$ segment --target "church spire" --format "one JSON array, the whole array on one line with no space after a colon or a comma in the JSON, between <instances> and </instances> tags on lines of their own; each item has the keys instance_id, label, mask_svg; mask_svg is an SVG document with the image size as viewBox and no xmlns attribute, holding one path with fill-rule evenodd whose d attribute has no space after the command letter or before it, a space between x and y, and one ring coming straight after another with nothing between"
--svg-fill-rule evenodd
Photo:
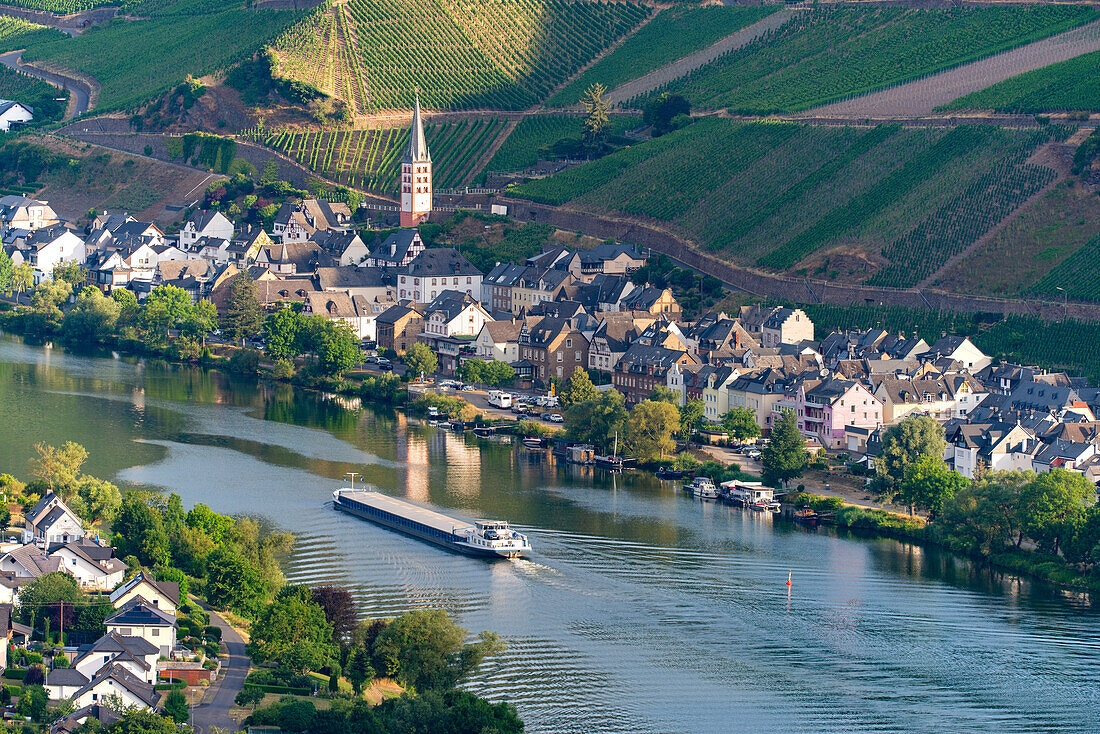
<instances>
[{"instance_id":1,"label":"church spire","mask_svg":"<svg viewBox=\"0 0 1100 734\"><path fill-rule=\"evenodd\" d=\"M411 163L430 163L431 159L424 132L419 103L418 92L415 99L413 118L408 147L404 157L404 162Z\"/></svg>"}]
</instances>

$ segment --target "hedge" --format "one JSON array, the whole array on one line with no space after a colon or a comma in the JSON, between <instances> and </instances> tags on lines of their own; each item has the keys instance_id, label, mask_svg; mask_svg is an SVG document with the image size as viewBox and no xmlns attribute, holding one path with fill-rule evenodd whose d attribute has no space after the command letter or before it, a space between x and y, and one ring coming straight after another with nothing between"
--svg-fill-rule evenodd
<instances>
[{"instance_id":1,"label":"hedge","mask_svg":"<svg viewBox=\"0 0 1100 734\"><path fill-rule=\"evenodd\" d=\"M246 682L243 687L258 689L266 693L308 696L312 694L312 688L302 688L265 684L258 684Z\"/></svg>"},{"instance_id":2,"label":"hedge","mask_svg":"<svg viewBox=\"0 0 1100 734\"><path fill-rule=\"evenodd\" d=\"M22 680L26 677L27 669L16 669L8 668L3 672L3 677L14 680Z\"/></svg>"},{"instance_id":3,"label":"hedge","mask_svg":"<svg viewBox=\"0 0 1100 734\"><path fill-rule=\"evenodd\" d=\"M158 691L186 688L187 684L186 680L176 680L168 683L159 683L154 685L154 689Z\"/></svg>"}]
</instances>

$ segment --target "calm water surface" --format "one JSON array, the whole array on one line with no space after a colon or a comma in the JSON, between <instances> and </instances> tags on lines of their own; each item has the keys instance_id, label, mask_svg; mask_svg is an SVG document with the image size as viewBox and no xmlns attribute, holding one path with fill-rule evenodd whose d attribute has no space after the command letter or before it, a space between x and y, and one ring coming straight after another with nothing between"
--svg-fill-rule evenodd
<instances>
[{"instance_id":1,"label":"calm water surface","mask_svg":"<svg viewBox=\"0 0 1100 734\"><path fill-rule=\"evenodd\" d=\"M548 457L511 445L408 424L400 414L375 412L344 401L197 370L147 365L140 361L73 355L0 337L0 469L25 473L33 442L75 440L90 449L87 471L125 484L177 491L188 505L202 500L220 512L258 514L295 533L299 541L287 568L289 580L350 586L366 615L388 615L427 605L454 611L471 630L495 629L509 646L468 687L495 699L513 701L532 732L1097 732L1100 709L1100 616L1086 598L978 570L963 559L905 544L811 532L756 514L686 498L675 485L640 476L609 477L591 470L556 465ZM537 552L530 560L494 563L453 555L332 510L330 493L347 471L357 471L385 492L466 515L506 518L530 535ZM793 570L793 591L783 584Z\"/></svg>"}]
</instances>

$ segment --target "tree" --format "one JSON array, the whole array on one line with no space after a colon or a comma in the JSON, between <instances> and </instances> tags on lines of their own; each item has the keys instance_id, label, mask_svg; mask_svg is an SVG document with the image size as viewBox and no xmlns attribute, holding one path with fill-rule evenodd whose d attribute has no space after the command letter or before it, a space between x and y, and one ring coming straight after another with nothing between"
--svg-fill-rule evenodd
<instances>
[{"instance_id":1,"label":"tree","mask_svg":"<svg viewBox=\"0 0 1100 734\"><path fill-rule=\"evenodd\" d=\"M559 402L563 409L594 399L599 395L586 370L578 366L562 387L558 395Z\"/></svg>"},{"instance_id":2,"label":"tree","mask_svg":"<svg viewBox=\"0 0 1100 734\"><path fill-rule=\"evenodd\" d=\"M1015 537L1017 543L1022 542L1020 500L1022 490L1034 477L1034 472L1019 471L991 473L984 476L957 491L943 503L941 514L937 518L937 524L954 536L965 538L971 548L987 554L996 552Z\"/></svg>"},{"instance_id":3,"label":"tree","mask_svg":"<svg viewBox=\"0 0 1100 734\"><path fill-rule=\"evenodd\" d=\"M202 299L193 305L190 314L180 326L182 334L194 338L201 338L205 348L205 339L207 334L217 328L218 322L218 314L216 306L210 300Z\"/></svg>"},{"instance_id":4,"label":"tree","mask_svg":"<svg viewBox=\"0 0 1100 734\"><path fill-rule=\"evenodd\" d=\"M63 613L67 628L75 622L76 607L86 605L89 600L73 576L63 571L55 571L40 576L22 588L18 600L19 617L28 623L33 619L50 619L52 628L59 629Z\"/></svg>"},{"instance_id":5,"label":"tree","mask_svg":"<svg viewBox=\"0 0 1100 734\"><path fill-rule=\"evenodd\" d=\"M75 261L69 261L60 263L55 266L51 276L54 281L62 281L68 283L74 290L85 283L86 277L85 272L79 263Z\"/></svg>"},{"instance_id":6,"label":"tree","mask_svg":"<svg viewBox=\"0 0 1100 734\"><path fill-rule=\"evenodd\" d=\"M97 288L88 285L79 295L73 308L66 314L62 323L63 338L70 344L96 344L105 341L113 331L118 321L122 309L117 302L108 298Z\"/></svg>"},{"instance_id":7,"label":"tree","mask_svg":"<svg viewBox=\"0 0 1100 734\"><path fill-rule=\"evenodd\" d=\"M582 141L586 148L592 151L602 146L606 138L609 127L609 103L602 97L607 90L601 83L593 83L585 91L582 96L581 103L585 112L583 126Z\"/></svg>"},{"instance_id":8,"label":"tree","mask_svg":"<svg viewBox=\"0 0 1100 734\"><path fill-rule=\"evenodd\" d=\"M1062 536L1066 533L1068 523L1084 510L1087 501L1095 492L1095 488L1081 475L1062 469L1053 469L1048 472L1040 473L1021 490L1020 509L1024 531L1041 549L1058 554Z\"/></svg>"},{"instance_id":9,"label":"tree","mask_svg":"<svg viewBox=\"0 0 1100 734\"><path fill-rule=\"evenodd\" d=\"M773 426L769 442L762 452L761 459L765 481L785 484L790 480L801 476L808 463L808 454L805 448L805 440L798 428L794 413L789 410L784 410Z\"/></svg>"},{"instance_id":10,"label":"tree","mask_svg":"<svg viewBox=\"0 0 1100 734\"><path fill-rule=\"evenodd\" d=\"M248 617L254 616L263 605L267 592L267 586L256 566L234 549L220 545L207 558L206 598L211 604L222 609L229 609Z\"/></svg>"},{"instance_id":11,"label":"tree","mask_svg":"<svg viewBox=\"0 0 1100 734\"><path fill-rule=\"evenodd\" d=\"M12 270L10 287L17 293L22 293L30 289L34 283L34 270L28 263L24 262L14 266Z\"/></svg>"},{"instance_id":12,"label":"tree","mask_svg":"<svg viewBox=\"0 0 1100 734\"><path fill-rule=\"evenodd\" d=\"M158 715L150 710L138 709L127 710L127 707L120 705L121 701L107 701L108 708L122 714L121 718L108 726L104 731L108 734L180 734L175 724L167 718Z\"/></svg>"},{"instance_id":13,"label":"tree","mask_svg":"<svg viewBox=\"0 0 1100 734\"><path fill-rule=\"evenodd\" d=\"M141 494L132 491L127 494L113 520L112 527L117 555L121 557L132 555L139 559L145 566L167 565L169 554L169 540L163 521L159 513L144 500Z\"/></svg>"},{"instance_id":14,"label":"tree","mask_svg":"<svg viewBox=\"0 0 1100 734\"><path fill-rule=\"evenodd\" d=\"M672 121L682 115L690 115L690 103L682 96L665 92L654 97L643 107L643 123L652 126L654 135L659 136L674 129Z\"/></svg>"},{"instance_id":15,"label":"tree","mask_svg":"<svg viewBox=\"0 0 1100 734\"><path fill-rule=\"evenodd\" d=\"M704 405L702 401L698 399L688 399L680 409L680 429L679 434L681 438L686 441L690 441L693 435L698 431L704 416Z\"/></svg>"},{"instance_id":16,"label":"tree","mask_svg":"<svg viewBox=\"0 0 1100 734\"><path fill-rule=\"evenodd\" d=\"M949 469L940 457L922 456L906 466L904 479L900 488L900 496L909 509L909 514L913 516L915 507L920 507L928 511L930 519L935 519L940 513L945 502L966 486L967 480L956 471Z\"/></svg>"},{"instance_id":17,"label":"tree","mask_svg":"<svg viewBox=\"0 0 1100 734\"><path fill-rule=\"evenodd\" d=\"M680 396L675 391L665 386L659 385L653 388L647 400L659 402L666 402L679 408L679 400Z\"/></svg>"},{"instance_id":18,"label":"tree","mask_svg":"<svg viewBox=\"0 0 1100 734\"><path fill-rule=\"evenodd\" d=\"M760 428L756 420L755 413L750 409L738 406L727 411L721 418L721 424L729 436L741 440L754 438L760 435Z\"/></svg>"},{"instance_id":19,"label":"tree","mask_svg":"<svg viewBox=\"0 0 1100 734\"><path fill-rule=\"evenodd\" d=\"M274 359L283 359L290 360L299 355L298 347L298 334L302 327L302 316L289 308L283 308L268 316L265 321L266 349L267 355Z\"/></svg>"},{"instance_id":20,"label":"tree","mask_svg":"<svg viewBox=\"0 0 1100 734\"><path fill-rule=\"evenodd\" d=\"M323 374L330 376L339 377L359 363L361 359L360 343L351 329L344 321L338 322L326 319L314 351L318 367Z\"/></svg>"},{"instance_id":21,"label":"tree","mask_svg":"<svg viewBox=\"0 0 1100 734\"><path fill-rule=\"evenodd\" d=\"M460 364L456 372L457 377L467 383L476 384L486 382L485 377L485 373L487 365L485 361L478 359L467 359Z\"/></svg>"},{"instance_id":22,"label":"tree","mask_svg":"<svg viewBox=\"0 0 1100 734\"><path fill-rule=\"evenodd\" d=\"M420 609L404 614L388 624L378 635L374 642L373 651L376 660L392 657L397 663L397 676L404 685L412 686L421 691L450 689L476 669L487 656L504 648L495 635L489 632L482 632L476 643L463 644L468 632L453 621L445 611L436 609Z\"/></svg>"},{"instance_id":23,"label":"tree","mask_svg":"<svg viewBox=\"0 0 1100 734\"><path fill-rule=\"evenodd\" d=\"M72 285L65 280L46 280L35 287L31 300L31 308L37 313L45 316L48 321L53 322L55 327L62 319L61 305L67 302L72 297Z\"/></svg>"},{"instance_id":24,"label":"tree","mask_svg":"<svg viewBox=\"0 0 1100 734\"><path fill-rule=\"evenodd\" d=\"M1063 534L1060 539L1063 556L1072 563L1093 564L1100 560L1100 506L1093 505L1078 513L1074 513L1064 525Z\"/></svg>"},{"instance_id":25,"label":"tree","mask_svg":"<svg viewBox=\"0 0 1100 734\"><path fill-rule=\"evenodd\" d=\"M7 252L0 247L0 294L6 294L10 291L13 279L14 264Z\"/></svg>"},{"instance_id":26,"label":"tree","mask_svg":"<svg viewBox=\"0 0 1100 734\"><path fill-rule=\"evenodd\" d=\"M942 427L931 416L910 416L891 426L884 432L882 440L882 450L876 462L879 474L879 488L882 495L889 500L896 496L905 478L905 467L925 455L942 459L946 446Z\"/></svg>"},{"instance_id":27,"label":"tree","mask_svg":"<svg viewBox=\"0 0 1100 734\"><path fill-rule=\"evenodd\" d=\"M674 432L678 431L680 426L680 414L676 406L664 401L647 400L638 404L630 412L626 427L626 443L639 459L648 461L662 458L675 451L675 442L672 437Z\"/></svg>"},{"instance_id":28,"label":"tree","mask_svg":"<svg viewBox=\"0 0 1100 734\"><path fill-rule=\"evenodd\" d=\"M48 700L46 692L42 685L28 685L23 688L17 709L18 713L35 721L41 721L46 713Z\"/></svg>"},{"instance_id":29,"label":"tree","mask_svg":"<svg viewBox=\"0 0 1100 734\"><path fill-rule=\"evenodd\" d=\"M187 721L189 717L189 709L187 699L181 690L174 689L167 695L163 708L165 716L178 723L183 723Z\"/></svg>"},{"instance_id":30,"label":"tree","mask_svg":"<svg viewBox=\"0 0 1100 734\"><path fill-rule=\"evenodd\" d=\"M365 646L356 646L349 659L347 676L355 691L356 695L360 694L365 684L370 682L375 676L375 671L370 662L370 656Z\"/></svg>"},{"instance_id":31,"label":"tree","mask_svg":"<svg viewBox=\"0 0 1100 734\"><path fill-rule=\"evenodd\" d=\"M245 270L233 277L228 288L225 315L223 321L225 334L231 339L238 342L255 334L261 323L261 314L255 284Z\"/></svg>"},{"instance_id":32,"label":"tree","mask_svg":"<svg viewBox=\"0 0 1100 734\"><path fill-rule=\"evenodd\" d=\"M419 378L420 374L431 375L438 369L438 363L436 355L424 344L420 343L416 343L409 348L404 356L404 360L408 370L408 376L411 378Z\"/></svg>"},{"instance_id":33,"label":"tree","mask_svg":"<svg viewBox=\"0 0 1100 734\"><path fill-rule=\"evenodd\" d=\"M500 387L511 384L515 380L516 376L514 368L510 365L504 362L494 360L486 363L482 376L485 383L492 387Z\"/></svg>"},{"instance_id":34,"label":"tree","mask_svg":"<svg viewBox=\"0 0 1100 734\"><path fill-rule=\"evenodd\" d=\"M66 498L75 487L80 474L80 470L88 455L87 450L79 444L69 441L59 448L39 442L33 445L37 456L30 460L32 476L42 480L48 485L50 490Z\"/></svg>"},{"instance_id":35,"label":"tree","mask_svg":"<svg viewBox=\"0 0 1100 734\"><path fill-rule=\"evenodd\" d=\"M622 434L628 415L625 406L625 400L621 393L613 389L599 392L596 398L578 403L566 409L564 416L565 433L573 440L591 444L606 452L610 449L616 434Z\"/></svg>"},{"instance_id":36,"label":"tree","mask_svg":"<svg viewBox=\"0 0 1100 734\"><path fill-rule=\"evenodd\" d=\"M181 288L171 285L161 285L152 289L146 300L146 309L157 303L163 303L169 320L170 327L178 327L190 318L193 310L192 300L190 294Z\"/></svg>"},{"instance_id":37,"label":"tree","mask_svg":"<svg viewBox=\"0 0 1100 734\"><path fill-rule=\"evenodd\" d=\"M263 690L254 686L246 686L239 691L234 699L234 703L239 706L248 706L254 708L263 701L265 694Z\"/></svg>"},{"instance_id":38,"label":"tree","mask_svg":"<svg viewBox=\"0 0 1100 734\"><path fill-rule=\"evenodd\" d=\"M358 625L358 614L353 596L346 588L332 586L320 586L312 588L312 599L322 610L326 619L332 628L332 641L339 645L344 645L349 641L353 632Z\"/></svg>"},{"instance_id":39,"label":"tree","mask_svg":"<svg viewBox=\"0 0 1100 734\"><path fill-rule=\"evenodd\" d=\"M169 308L169 304L162 300L148 303L140 310L139 323L142 333L143 342L150 347L160 346L166 343L169 330L172 324L172 318Z\"/></svg>"},{"instance_id":40,"label":"tree","mask_svg":"<svg viewBox=\"0 0 1100 734\"><path fill-rule=\"evenodd\" d=\"M73 510L83 518L91 522L112 521L122 504L121 492L117 486L109 482L86 475L82 475L75 486L75 496L80 502L74 504ZM80 510L74 505L79 504Z\"/></svg>"},{"instance_id":41,"label":"tree","mask_svg":"<svg viewBox=\"0 0 1100 734\"><path fill-rule=\"evenodd\" d=\"M248 652L255 662L275 662L281 669L300 674L323 667L336 655L336 648L332 641L332 628L320 606L297 595L278 599L264 611L251 628Z\"/></svg>"}]
</instances>

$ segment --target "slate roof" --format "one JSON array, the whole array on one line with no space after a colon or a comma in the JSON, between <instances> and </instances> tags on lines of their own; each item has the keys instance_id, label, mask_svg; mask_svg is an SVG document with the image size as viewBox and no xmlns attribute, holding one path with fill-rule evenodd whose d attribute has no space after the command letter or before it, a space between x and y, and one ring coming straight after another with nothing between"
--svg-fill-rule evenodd
<instances>
[{"instance_id":1,"label":"slate roof","mask_svg":"<svg viewBox=\"0 0 1100 734\"><path fill-rule=\"evenodd\" d=\"M619 305L622 310L648 310L664 295L664 290L656 287L648 285L642 288L636 288L620 301Z\"/></svg>"},{"instance_id":2,"label":"slate roof","mask_svg":"<svg viewBox=\"0 0 1100 734\"><path fill-rule=\"evenodd\" d=\"M7 555L25 568L32 577L37 577L49 573L61 570L62 559L50 556L32 544L28 544L9 551Z\"/></svg>"},{"instance_id":3,"label":"slate roof","mask_svg":"<svg viewBox=\"0 0 1100 734\"><path fill-rule=\"evenodd\" d=\"M420 241L419 232L415 229L405 228L398 230L370 250L369 258L396 266L406 255L415 242Z\"/></svg>"},{"instance_id":4,"label":"slate roof","mask_svg":"<svg viewBox=\"0 0 1100 734\"><path fill-rule=\"evenodd\" d=\"M410 262L404 274L416 277L449 276L480 276L481 272L454 248L434 248L425 250Z\"/></svg>"},{"instance_id":5,"label":"slate roof","mask_svg":"<svg viewBox=\"0 0 1100 734\"><path fill-rule=\"evenodd\" d=\"M523 266L512 263L497 263L483 278L483 285L489 285L503 287L512 287L521 279L527 268Z\"/></svg>"},{"instance_id":6,"label":"slate roof","mask_svg":"<svg viewBox=\"0 0 1100 734\"><path fill-rule=\"evenodd\" d=\"M112 602L128 593L143 582L147 583L176 605L180 604L180 591L179 582L160 581L145 571L140 571L111 593Z\"/></svg>"},{"instance_id":7,"label":"slate roof","mask_svg":"<svg viewBox=\"0 0 1100 734\"><path fill-rule=\"evenodd\" d=\"M55 668L47 671L46 678L46 683L50 685L69 686L84 686L90 681L86 676L74 668Z\"/></svg>"},{"instance_id":8,"label":"slate roof","mask_svg":"<svg viewBox=\"0 0 1100 734\"><path fill-rule=\"evenodd\" d=\"M443 290L425 309L425 315L430 317L433 313L442 312L448 322L456 317L469 305L478 301L462 291L450 290Z\"/></svg>"},{"instance_id":9,"label":"slate roof","mask_svg":"<svg viewBox=\"0 0 1100 734\"><path fill-rule=\"evenodd\" d=\"M431 163L431 158L424 132L418 96L416 96L410 138L408 146L403 157L403 163Z\"/></svg>"},{"instance_id":10,"label":"slate roof","mask_svg":"<svg viewBox=\"0 0 1100 734\"><path fill-rule=\"evenodd\" d=\"M105 620L105 624L120 626L163 626L176 627L176 619L170 614L161 610L143 598L139 597L128 602L120 609Z\"/></svg>"},{"instance_id":11,"label":"slate roof","mask_svg":"<svg viewBox=\"0 0 1100 734\"><path fill-rule=\"evenodd\" d=\"M77 698L97 687L103 681L110 679L127 690L140 700L151 708L155 708L159 702L160 696L151 685L137 677L123 666L118 664L113 664L107 669L74 694L72 698Z\"/></svg>"},{"instance_id":12,"label":"slate roof","mask_svg":"<svg viewBox=\"0 0 1100 734\"><path fill-rule=\"evenodd\" d=\"M351 288L362 288L385 287L388 279L380 268L364 268L353 266L323 267L317 268L315 275L319 287L323 290Z\"/></svg>"}]
</instances>

